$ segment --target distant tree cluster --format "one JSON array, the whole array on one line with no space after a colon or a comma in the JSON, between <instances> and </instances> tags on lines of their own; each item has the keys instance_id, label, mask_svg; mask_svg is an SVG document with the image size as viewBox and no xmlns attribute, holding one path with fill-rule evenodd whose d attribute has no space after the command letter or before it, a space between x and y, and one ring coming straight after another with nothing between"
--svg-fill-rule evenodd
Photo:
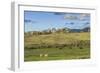
<instances>
[{"instance_id":1,"label":"distant tree cluster","mask_svg":"<svg viewBox=\"0 0 100 73\"><path fill-rule=\"evenodd\" d=\"M83 49L85 47L86 48L90 48L90 40L75 40L71 41L69 43L61 44L48 44L44 43L38 44L31 44L27 46L24 47L27 49L38 49L41 48L39 49L44 48L57 48L61 49L66 48L66 47L70 49L75 48Z\"/></svg>"},{"instance_id":2,"label":"distant tree cluster","mask_svg":"<svg viewBox=\"0 0 100 73\"><path fill-rule=\"evenodd\" d=\"M55 33L68 33L81 32L90 32L90 28L88 27L86 27L82 29L70 29L66 27L62 28L60 28L58 29L54 28L41 31L35 31L25 32L26 37L27 36L34 35L43 35Z\"/></svg>"},{"instance_id":3,"label":"distant tree cluster","mask_svg":"<svg viewBox=\"0 0 100 73\"><path fill-rule=\"evenodd\" d=\"M57 28L51 28L53 29L49 29L41 31L34 31L26 32L23 34L28 35L45 35L43 34L47 35L46 34L59 33L68 33L69 31L69 29L67 28L55 29Z\"/></svg>"}]
</instances>

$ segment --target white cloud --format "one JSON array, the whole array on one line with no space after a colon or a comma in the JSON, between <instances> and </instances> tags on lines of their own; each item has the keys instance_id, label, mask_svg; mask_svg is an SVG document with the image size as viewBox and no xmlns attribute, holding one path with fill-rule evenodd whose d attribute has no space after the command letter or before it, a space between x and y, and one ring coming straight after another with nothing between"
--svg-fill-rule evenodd
<instances>
[{"instance_id":1,"label":"white cloud","mask_svg":"<svg viewBox=\"0 0 100 73\"><path fill-rule=\"evenodd\" d=\"M85 13L81 13L76 15L74 14L66 14L64 15L64 19L75 20L86 20L84 19L90 15Z\"/></svg>"},{"instance_id":2,"label":"white cloud","mask_svg":"<svg viewBox=\"0 0 100 73\"><path fill-rule=\"evenodd\" d=\"M80 14L79 18L80 20L84 20L86 16L87 17L90 15L88 14L83 13L81 14Z\"/></svg>"},{"instance_id":3,"label":"white cloud","mask_svg":"<svg viewBox=\"0 0 100 73\"><path fill-rule=\"evenodd\" d=\"M64 17L64 19L76 20L79 18L77 16L69 15L66 14Z\"/></svg>"}]
</instances>

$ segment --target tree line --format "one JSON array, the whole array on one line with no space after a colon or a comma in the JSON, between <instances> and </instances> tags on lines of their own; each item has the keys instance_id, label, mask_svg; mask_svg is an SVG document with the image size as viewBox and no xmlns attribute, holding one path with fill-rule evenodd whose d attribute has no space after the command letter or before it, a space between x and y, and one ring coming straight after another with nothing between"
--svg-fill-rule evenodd
<instances>
[{"instance_id":1,"label":"tree line","mask_svg":"<svg viewBox=\"0 0 100 73\"><path fill-rule=\"evenodd\" d=\"M55 33L64 33L77 32L90 32L90 28L88 27L81 29L70 29L66 27L62 28L60 28L58 29L54 28L40 31L32 31L23 33L26 35L30 35L28 36L33 35L43 35Z\"/></svg>"},{"instance_id":2,"label":"tree line","mask_svg":"<svg viewBox=\"0 0 100 73\"><path fill-rule=\"evenodd\" d=\"M66 48L66 47L70 49L75 48L83 49L85 47L86 48L90 48L90 40L79 40L75 41L70 41L69 43L59 44L48 44L44 43L38 44L31 44L24 47L24 48L29 49L33 49L46 48L57 48L61 49Z\"/></svg>"},{"instance_id":3,"label":"tree line","mask_svg":"<svg viewBox=\"0 0 100 73\"><path fill-rule=\"evenodd\" d=\"M41 31L32 31L23 33L27 36L28 34L29 36L32 35L43 35L55 33L68 33L69 31L69 29L67 28L55 29L57 28L51 28L53 29L49 29Z\"/></svg>"}]
</instances>

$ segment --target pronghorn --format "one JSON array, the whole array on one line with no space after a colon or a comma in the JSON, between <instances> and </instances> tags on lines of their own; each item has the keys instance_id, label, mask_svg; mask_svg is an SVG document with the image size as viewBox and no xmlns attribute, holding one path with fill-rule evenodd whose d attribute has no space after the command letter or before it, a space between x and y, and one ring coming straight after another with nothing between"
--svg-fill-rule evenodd
<instances>
[{"instance_id":1,"label":"pronghorn","mask_svg":"<svg viewBox=\"0 0 100 73\"><path fill-rule=\"evenodd\" d=\"M48 57L48 54L44 54L45 57Z\"/></svg>"},{"instance_id":2,"label":"pronghorn","mask_svg":"<svg viewBox=\"0 0 100 73\"><path fill-rule=\"evenodd\" d=\"M42 55L44 54L40 54L40 57L44 56Z\"/></svg>"}]
</instances>

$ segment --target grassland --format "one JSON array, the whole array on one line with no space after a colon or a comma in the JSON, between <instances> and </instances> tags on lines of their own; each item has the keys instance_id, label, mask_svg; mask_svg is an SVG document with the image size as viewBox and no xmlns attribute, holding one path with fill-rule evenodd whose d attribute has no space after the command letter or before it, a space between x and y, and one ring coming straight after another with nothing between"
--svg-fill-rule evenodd
<instances>
[{"instance_id":1,"label":"grassland","mask_svg":"<svg viewBox=\"0 0 100 73\"><path fill-rule=\"evenodd\" d=\"M25 34L24 39L24 46L25 44L24 48L25 52L24 50L24 60L27 61L37 61L52 60L65 60L69 59L67 60L72 59L85 59L90 58L90 33L88 32L77 32L73 33L56 33L39 35L34 35L26 36ZM42 56L39 55L42 54ZM44 55L47 54L47 56Z\"/></svg>"}]
</instances>

